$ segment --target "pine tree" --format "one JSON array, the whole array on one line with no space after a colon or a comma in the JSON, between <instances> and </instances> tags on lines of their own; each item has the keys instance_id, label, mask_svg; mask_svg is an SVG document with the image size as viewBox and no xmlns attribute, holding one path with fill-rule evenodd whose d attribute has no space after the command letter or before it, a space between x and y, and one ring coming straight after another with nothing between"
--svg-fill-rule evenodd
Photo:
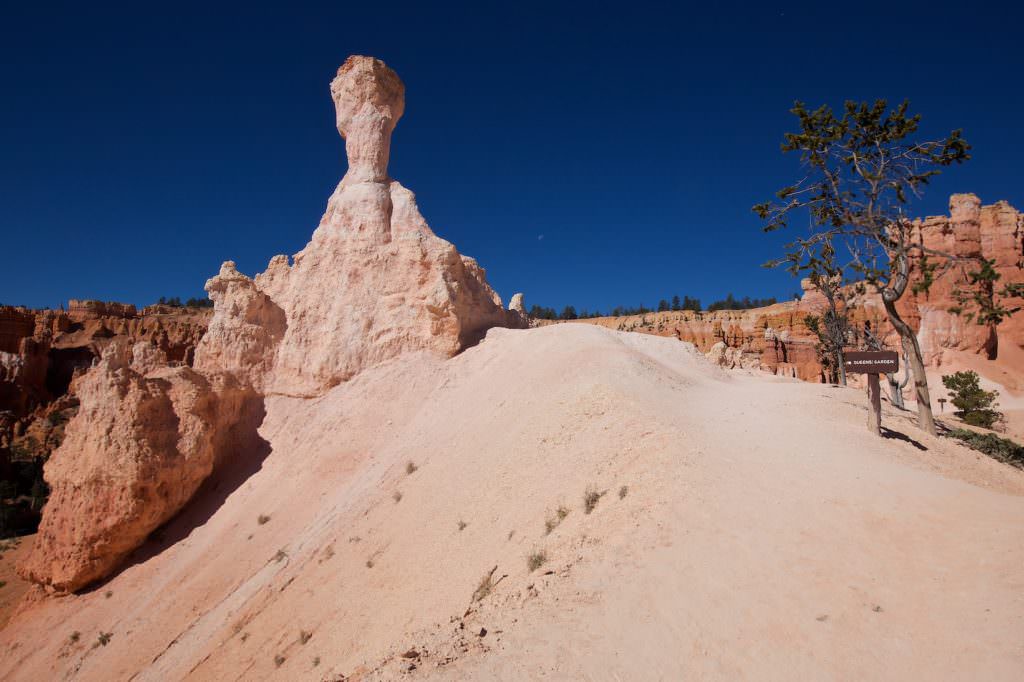
<instances>
[{"instance_id":1,"label":"pine tree","mask_svg":"<svg viewBox=\"0 0 1024 682\"><path fill-rule=\"evenodd\" d=\"M969 160L969 147L958 129L936 140L913 140L922 117L908 114L909 102L904 102L890 111L885 99L869 103L846 102L838 116L827 104L813 111L797 101L791 111L799 119L799 130L785 134L782 152L799 152L801 167L799 181L776 192L776 199L752 207L765 222L765 232L785 228L796 212L806 213L810 223L810 237L798 238L787 246L787 255L768 265L799 265L825 240L835 244L837 252L851 255L840 269L854 272L879 295L890 321L901 337L914 377L920 429L934 435L936 430L922 355L914 330L900 315L896 305L910 286L911 262L924 254L951 259L955 257L926 248L915 237L915 227L904 211L911 198L919 197L931 178L940 173L939 168Z\"/></svg>"}]
</instances>

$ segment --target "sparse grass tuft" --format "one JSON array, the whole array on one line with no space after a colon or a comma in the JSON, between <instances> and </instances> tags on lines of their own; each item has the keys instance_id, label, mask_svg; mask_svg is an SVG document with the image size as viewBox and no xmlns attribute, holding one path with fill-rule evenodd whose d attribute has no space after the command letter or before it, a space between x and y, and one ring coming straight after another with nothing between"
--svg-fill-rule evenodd
<instances>
[{"instance_id":1,"label":"sparse grass tuft","mask_svg":"<svg viewBox=\"0 0 1024 682\"><path fill-rule=\"evenodd\" d=\"M99 645L105 646L111 641L113 632L106 632L100 631L97 641Z\"/></svg>"},{"instance_id":2,"label":"sparse grass tuft","mask_svg":"<svg viewBox=\"0 0 1024 682\"><path fill-rule=\"evenodd\" d=\"M458 525L458 530L460 531L464 530L467 526L468 524L463 520L459 520Z\"/></svg>"},{"instance_id":3,"label":"sparse grass tuft","mask_svg":"<svg viewBox=\"0 0 1024 682\"><path fill-rule=\"evenodd\" d=\"M545 550L541 549L535 551L528 556L528 567L530 572L532 572L546 563L548 558Z\"/></svg>"},{"instance_id":4,"label":"sparse grass tuft","mask_svg":"<svg viewBox=\"0 0 1024 682\"><path fill-rule=\"evenodd\" d=\"M271 517L269 515L261 514L258 517L257 521L259 525L263 525L270 521Z\"/></svg>"},{"instance_id":5,"label":"sparse grass tuft","mask_svg":"<svg viewBox=\"0 0 1024 682\"><path fill-rule=\"evenodd\" d=\"M418 470L418 466L413 462L409 461L406 466L406 472L408 476L414 473Z\"/></svg>"},{"instance_id":6,"label":"sparse grass tuft","mask_svg":"<svg viewBox=\"0 0 1024 682\"><path fill-rule=\"evenodd\" d=\"M299 634L299 640L302 645L304 645L312 638L313 634L312 632L301 630Z\"/></svg>"},{"instance_id":7,"label":"sparse grass tuft","mask_svg":"<svg viewBox=\"0 0 1024 682\"><path fill-rule=\"evenodd\" d=\"M472 596L472 602L479 602L488 596L491 592L496 584L493 580L493 576L498 566L496 566L483 576L474 592Z\"/></svg>"},{"instance_id":8,"label":"sparse grass tuft","mask_svg":"<svg viewBox=\"0 0 1024 682\"><path fill-rule=\"evenodd\" d=\"M592 487L587 489L584 495L584 508L585 514L590 514L597 505L601 497L606 494L607 491L599 492Z\"/></svg>"},{"instance_id":9,"label":"sparse grass tuft","mask_svg":"<svg viewBox=\"0 0 1024 682\"><path fill-rule=\"evenodd\" d=\"M622 486L621 486L618 492L618 496L620 500L625 498L627 496L628 492L628 487L624 485Z\"/></svg>"},{"instance_id":10,"label":"sparse grass tuft","mask_svg":"<svg viewBox=\"0 0 1024 682\"><path fill-rule=\"evenodd\" d=\"M560 505L555 512L555 514L545 520L545 535L548 535L567 517L571 510L563 505Z\"/></svg>"},{"instance_id":11,"label":"sparse grass tuft","mask_svg":"<svg viewBox=\"0 0 1024 682\"><path fill-rule=\"evenodd\" d=\"M392 496L395 503L397 503L401 501L403 497L402 493L399 491L395 491Z\"/></svg>"},{"instance_id":12,"label":"sparse grass tuft","mask_svg":"<svg viewBox=\"0 0 1024 682\"><path fill-rule=\"evenodd\" d=\"M279 667L285 662L286 658L281 654L277 654L274 658L275 667Z\"/></svg>"}]
</instances>

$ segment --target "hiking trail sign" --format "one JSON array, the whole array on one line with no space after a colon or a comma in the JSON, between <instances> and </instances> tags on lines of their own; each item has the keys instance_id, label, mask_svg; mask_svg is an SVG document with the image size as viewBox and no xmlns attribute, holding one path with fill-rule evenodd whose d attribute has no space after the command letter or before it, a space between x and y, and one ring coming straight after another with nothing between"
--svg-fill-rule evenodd
<instances>
[{"instance_id":1,"label":"hiking trail sign","mask_svg":"<svg viewBox=\"0 0 1024 682\"><path fill-rule=\"evenodd\" d=\"M844 353L844 363L847 373L885 374L896 373L899 368L898 352L893 351L852 351Z\"/></svg>"},{"instance_id":2,"label":"hiking trail sign","mask_svg":"<svg viewBox=\"0 0 1024 682\"><path fill-rule=\"evenodd\" d=\"M894 351L851 351L844 353L844 365L847 373L860 373L868 375L868 394L870 406L869 410L868 427L874 434L881 435L881 402L879 378L879 374L895 374L899 369L898 353Z\"/></svg>"}]
</instances>

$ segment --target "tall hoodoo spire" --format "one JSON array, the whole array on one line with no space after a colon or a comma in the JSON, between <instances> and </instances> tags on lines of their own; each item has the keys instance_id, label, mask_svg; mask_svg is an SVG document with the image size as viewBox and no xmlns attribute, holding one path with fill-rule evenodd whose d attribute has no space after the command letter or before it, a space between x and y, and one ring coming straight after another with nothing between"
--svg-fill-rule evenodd
<instances>
[{"instance_id":1,"label":"tall hoodoo spire","mask_svg":"<svg viewBox=\"0 0 1024 682\"><path fill-rule=\"evenodd\" d=\"M395 72L377 58L363 56L350 56L341 66L330 86L336 109L336 124L339 132L346 141L349 170L343 180L344 184L367 182L384 182L388 180L387 167L389 158L391 134L404 111L404 85Z\"/></svg>"},{"instance_id":2,"label":"tall hoodoo spire","mask_svg":"<svg viewBox=\"0 0 1024 682\"><path fill-rule=\"evenodd\" d=\"M346 142L349 166L309 244L292 259L282 255L272 258L266 271L250 280L229 261L206 284L215 312L196 352L195 367L165 367L146 344L105 354L103 361L80 381L81 413L67 424L65 445L53 453L44 473L53 490L33 551L20 568L33 581L74 591L108 574L157 527L181 509L217 465L258 453L264 444L257 429L265 413L264 396L319 397L364 370L409 352L428 352L449 357L479 340L491 326L525 327L529 322L521 310L506 311L478 264L432 232L416 205L414 195L387 175L391 133L404 111L404 86L396 74L378 59L353 55L341 67L331 85L338 130Z\"/></svg>"}]
</instances>

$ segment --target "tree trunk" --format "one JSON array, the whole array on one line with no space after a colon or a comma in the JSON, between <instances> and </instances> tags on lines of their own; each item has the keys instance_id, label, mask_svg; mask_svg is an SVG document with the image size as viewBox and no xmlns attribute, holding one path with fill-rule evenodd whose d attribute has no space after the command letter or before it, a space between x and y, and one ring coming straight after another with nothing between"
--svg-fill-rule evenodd
<instances>
[{"instance_id":1,"label":"tree trunk","mask_svg":"<svg viewBox=\"0 0 1024 682\"><path fill-rule=\"evenodd\" d=\"M903 364L903 379L899 380L896 374L891 375L887 375L889 380L893 398L893 404L900 409L905 409L902 391L905 386L909 383L912 373L909 366L908 353L906 348L901 345Z\"/></svg>"},{"instance_id":2,"label":"tree trunk","mask_svg":"<svg viewBox=\"0 0 1024 682\"><path fill-rule=\"evenodd\" d=\"M905 408L900 382L896 374L887 374L886 377L889 385L892 403L896 407L901 410ZM909 369L904 370L909 374Z\"/></svg>"},{"instance_id":3,"label":"tree trunk","mask_svg":"<svg viewBox=\"0 0 1024 682\"><path fill-rule=\"evenodd\" d=\"M836 358L841 386L847 386L847 377L845 367L845 360L843 350L844 349L840 348L836 350Z\"/></svg>"},{"instance_id":4,"label":"tree trunk","mask_svg":"<svg viewBox=\"0 0 1024 682\"><path fill-rule=\"evenodd\" d=\"M924 431L932 435L937 435L936 428L932 411L928 386L922 355L916 336L908 324L901 318L896 309L894 301L889 301L883 294L883 302L890 321L900 335L903 347L907 353L910 368L914 381L918 412L918 426Z\"/></svg>"}]
</instances>

